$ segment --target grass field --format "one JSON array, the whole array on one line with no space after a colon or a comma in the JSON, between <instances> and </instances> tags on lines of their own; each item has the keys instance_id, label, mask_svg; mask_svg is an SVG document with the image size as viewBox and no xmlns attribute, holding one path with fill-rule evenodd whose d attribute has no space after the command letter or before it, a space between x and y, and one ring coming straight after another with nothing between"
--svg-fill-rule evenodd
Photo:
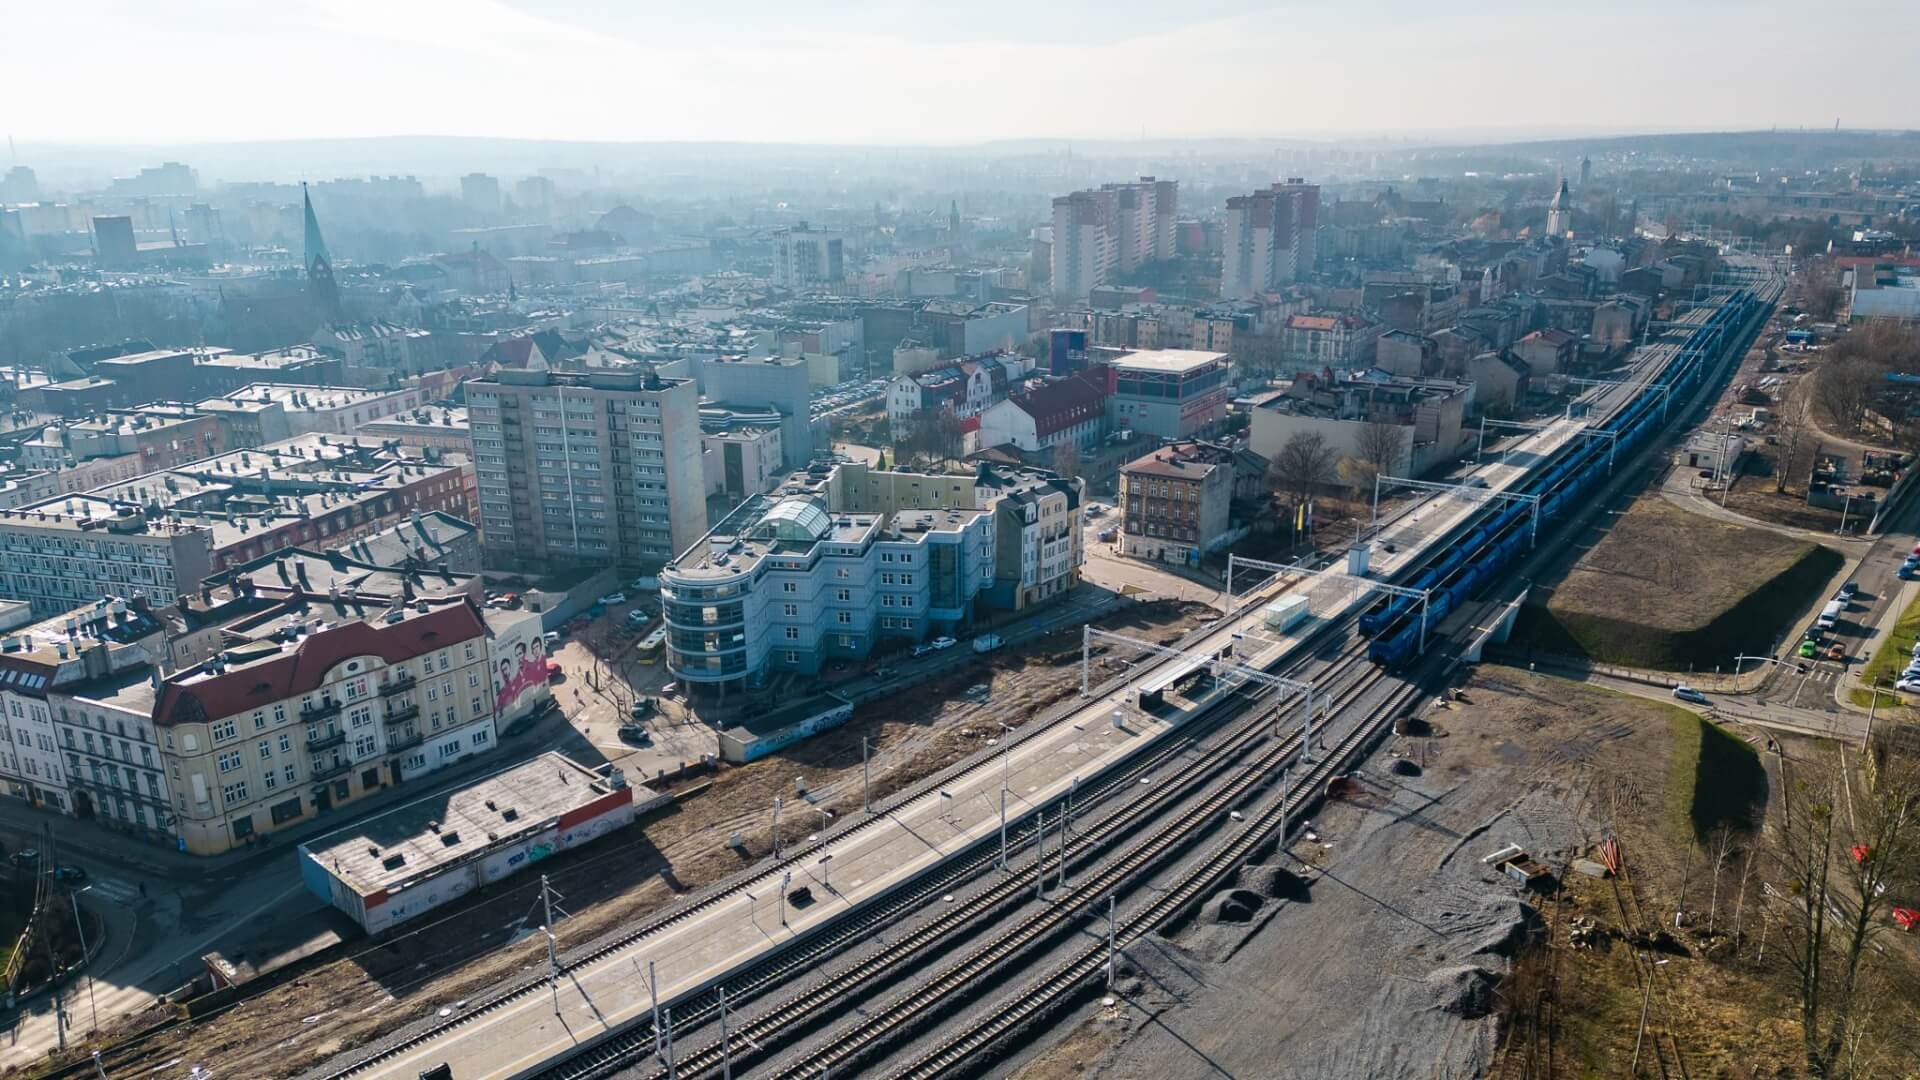
<instances>
[{"instance_id":1,"label":"grass field","mask_svg":"<svg viewBox=\"0 0 1920 1080\"><path fill-rule=\"evenodd\" d=\"M1639 499L1626 513L1611 517L1608 531L1585 536L1594 545L1552 588L1545 604L1530 604L1522 611L1516 639L1546 651L1639 667L1676 671L1707 670L1741 652L1768 653L1778 635L1824 587L1843 562L1837 551L1765 530L1692 514L1656 496Z\"/></svg>"},{"instance_id":2,"label":"grass field","mask_svg":"<svg viewBox=\"0 0 1920 1080\"><path fill-rule=\"evenodd\" d=\"M1906 665L1920 636L1920 599L1905 609L1885 642L1880 645L1864 670L1861 681L1869 686L1892 681ZM1870 691L1863 686L1849 690L1850 700L1864 708L1871 703ZM1879 690L1881 708L1899 704L1901 700L1893 691Z\"/></svg>"},{"instance_id":3,"label":"grass field","mask_svg":"<svg viewBox=\"0 0 1920 1080\"><path fill-rule=\"evenodd\" d=\"M1756 825L1767 794L1767 777L1755 749L1720 726L1682 709L1672 708L1673 745L1669 760L1667 833L1674 842L1703 841L1720 826L1746 831Z\"/></svg>"}]
</instances>

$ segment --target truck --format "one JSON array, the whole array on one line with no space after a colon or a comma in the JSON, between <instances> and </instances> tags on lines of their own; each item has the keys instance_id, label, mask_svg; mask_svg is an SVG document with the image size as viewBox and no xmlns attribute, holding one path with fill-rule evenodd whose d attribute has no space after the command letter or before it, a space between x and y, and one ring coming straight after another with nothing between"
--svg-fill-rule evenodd
<instances>
[{"instance_id":1,"label":"truck","mask_svg":"<svg viewBox=\"0 0 1920 1080\"><path fill-rule=\"evenodd\" d=\"M1282 597L1270 603L1264 609L1264 623L1271 630L1283 633L1290 630L1304 619L1309 614L1308 599L1303 596Z\"/></svg>"}]
</instances>

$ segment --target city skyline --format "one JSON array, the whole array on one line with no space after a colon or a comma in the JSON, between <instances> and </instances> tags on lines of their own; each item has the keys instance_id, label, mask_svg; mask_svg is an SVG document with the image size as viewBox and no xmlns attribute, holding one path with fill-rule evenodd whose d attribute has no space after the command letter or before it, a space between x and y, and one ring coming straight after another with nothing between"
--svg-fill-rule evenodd
<instances>
[{"instance_id":1,"label":"city skyline","mask_svg":"<svg viewBox=\"0 0 1920 1080\"><path fill-rule=\"evenodd\" d=\"M16 75L23 83L62 86L9 133L23 143L97 143L447 135L569 140L942 145L1025 138L1307 137L1493 131L1532 135L1814 127L1910 127L1920 76L1898 43L1920 34L1920 8L1868 0L1844 0L1821 11L1821 22L1874 28L1850 39L1849 80L1750 80L1740 95L1725 93L1728 64L1765 63L1770 51L1815 29L1804 7L1768 0L1754 4L1633 2L1582 19L1505 1L1459 14L1388 0L1352 5L1205 0L1169 13L1135 2L1055 5L1037 13L997 1L953 13L931 5L906 11L866 4L809 12L803 20L759 0L717 11L635 12L596 0L534 6L509 0L421 0L398 6L359 0L291 0L268 8L218 1L181 14L118 1L99 9L36 8L13 17ZM136 70L163 50L172 62L213 78L161 80L136 92L125 78L74 79L70 45L85 40L93 70ZM1626 79L1616 61L1638 50L1651 60ZM1700 54L1670 48L1688 41L1718 43Z\"/></svg>"}]
</instances>

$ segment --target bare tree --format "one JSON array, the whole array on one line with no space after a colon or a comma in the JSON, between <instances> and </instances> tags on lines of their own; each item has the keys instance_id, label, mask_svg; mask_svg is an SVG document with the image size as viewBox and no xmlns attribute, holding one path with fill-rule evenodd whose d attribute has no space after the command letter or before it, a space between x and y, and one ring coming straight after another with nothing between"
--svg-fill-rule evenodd
<instances>
[{"instance_id":1,"label":"bare tree","mask_svg":"<svg viewBox=\"0 0 1920 1080\"><path fill-rule=\"evenodd\" d=\"M1349 472L1349 478L1357 489L1371 486L1377 476L1392 473L1402 462L1407 443L1407 429L1389 421L1376 419L1363 424L1356 436L1356 454Z\"/></svg>"},{"instance_id":2,"label":"bare tree","mask_svg":"<svg viewBox=\"0 0 1920 1080\"><path fill-rule=\"evenodd\" d=\"M1861 1046L1878 955L1873 946L1885 927L1891 885L1920 852L1920 771L1909 756L1886 753L1879 758L1866 791L1847 791L1851 780L1842 765L1830 759L1799 763L1787 781L1790 796L1778 834L1779 868L1785 877L1784 954L1796 976L1805 1057L1810 1075L1832 1078L1850 1075L1850 1063L1868 1056ZM1846 799L1851 810L1839 809Z\"/></svg>"},{"instance_id":3,"label":"bare tree","mask_svg":"<svg viewBox=\"0 0 1920 1080\"><path fill-rule=\"evenodd\" d=\"M1080 462L1077 445L1072 440L1064 440L1055 446L1052 461L1053 470L1063 477L1079 476Z\"/></svg>"},{"instance_id":4,"label":"bare tree","mask_svg":"<svg viewBox=\"0 0 1920 1080\"><path fill-rule=\"evenodd\" d=\"M1281 447L1271 464L1272 473L1281 490L1290 496L1290 505L1297 506L1306 501L1311 495L1334 479L1337 455L1323 435L1316 432L1303 431L1294 433Z\"/></svg>"},{"instance_id":5,"label":"bare tree","mask_svg":"<svg viewBox=\"0 0 1920 1080\"><path fill-rule=\"evenodd\" d=\"M1813 394L1803 380L1791 385L1778 405L1776 420L1778 448L1775 476L1775 493L1784 492L1792 478L1806 471L1814 446L1811 412Z\"/></svg>"},{"instance_id":6,"label":"bare tree","mask_svg":"<svg viewBox=\"0 0 1920 1080\"><path fill-rule=\"evenodd\" d=\"M1707 851L1710 861L1711 878L1710 899L1707 928L1709 934L1715 932L1717 921L1718 897L1721 883L1727 864L1739 848L1742 837L1732 828L1724 824L1715 828L1707 837Z\"/></svg>"},{"instance_id":7,"label":"bare tree","mask_svg":"<svg viewBox=\"0 0 1920 1080\"><path fill-rule=\"evenodd\" d=\"M1841 428L1841 434L1851 434L1858 431L1869 407L1873 404L1881 380L1874 364L1865 356L1843 355L1829 358L1818 371L1815 386L1820 404Z\"/></svg>"}]
</instances>

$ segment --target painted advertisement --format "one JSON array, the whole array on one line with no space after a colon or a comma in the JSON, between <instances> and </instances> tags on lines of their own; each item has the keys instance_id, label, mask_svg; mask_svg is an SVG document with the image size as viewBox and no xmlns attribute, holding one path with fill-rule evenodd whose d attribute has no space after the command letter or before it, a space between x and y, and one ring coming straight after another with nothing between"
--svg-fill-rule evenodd
<instances>
[{"instance_id":1,"label":"painted advertisement","mask_svg":"<svg viewBox=\"0 0 1920 1080\"><path fill-rule=\"evenodd\" d=\"M494 632L489 641L489 677L492 684L496 725L504 729L506 725L543 707L551 698L548 671L549 658L541 632L541 622L537 613L519 612L516 618L489 617L489 626Z\"/></svg>"}]
</instances>

